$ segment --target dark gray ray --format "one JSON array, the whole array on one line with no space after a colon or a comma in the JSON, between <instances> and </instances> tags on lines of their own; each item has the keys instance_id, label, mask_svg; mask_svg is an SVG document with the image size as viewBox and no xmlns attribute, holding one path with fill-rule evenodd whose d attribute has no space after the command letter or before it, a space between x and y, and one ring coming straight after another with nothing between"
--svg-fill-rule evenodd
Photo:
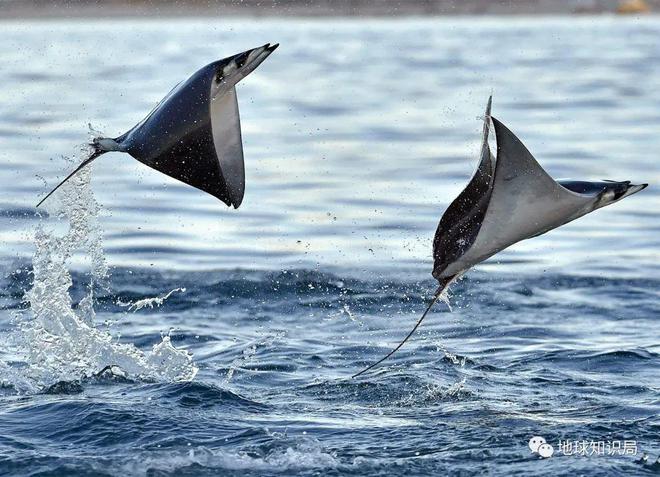
<instances>
[{"instance_id":1,"label":"dark gray ray","mask_svg":"<svg viewBox=\"0 0 660 477\"><path fill-rule=\"evenodd\" d=\"M518 241L544 233L590 211L594 201L594 196L575 193L563 187L546 173L519 139L494 116L492 120L494 126L497 143L497 151L495 172L489 193L487 208L480 225L478 234L464 254L443 269L439 276L452 275L464 270Z\"/></svg>"},{"instance_id":2,"label":"dark gray ray","mask_svg":"<svg viewBox=\"0 0 660 477\"><path fill-rule=\"evenodd\" d=\"M244 166L239 111L235 85L263 62L279 45L265 45L212 63L202 68L171 90L143 120L126 133L116 138L95 138L92 144L93 152L76 170L80 169L102 154L112 151L126 152L142 163L171 177L217 197L227 205L238 208L243 200L245 185ZM52 192L73 175L75 171L56 187Z\"/></svg>"},{"instance_id":3,"label":"dark gray ray","mask_svg":"<svg viewBox=\"0 0 660 477\"><path fill-rule=\"evenodd\" d=\"M540 235L601 207L611 204L645 188L647 184L634 185L629 182L601 181L555 181L540 165L520 140L505 126L490 114L492 97L487 105L482 143L480 163L474 175L466 187L450 205L442 216L435 235L433 245L434 264L433 275L440 285L431 303L413 329L399 345L382 359L354 376L362 374L391 356L411 337L438 298L456 278L473 266L516 242ZM497 155L493 158L488 143L489 126L491 121L495 130L497 145Z\"/></svg>"}]
</instances>

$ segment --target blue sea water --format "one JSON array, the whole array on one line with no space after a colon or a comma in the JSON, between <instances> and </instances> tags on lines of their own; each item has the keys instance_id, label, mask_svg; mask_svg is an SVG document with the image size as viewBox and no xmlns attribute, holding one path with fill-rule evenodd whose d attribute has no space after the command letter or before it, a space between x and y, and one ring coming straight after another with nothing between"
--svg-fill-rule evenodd
<instances>
[{"instance_id":1,"label":"blue sea water","mask_svg":"<svg viewBox=\"0 0 660 477\"><path fill-rule=\"evenodd\" d=\"M660 149L660 18L517 18L370 20L211 19L1 22L0 194L0 475L658 475L653 463L660 453L660 344L657 337L660 308L660 168L656 152ZM513 129L554 177L649 181L648 190L547 234L513 246L468 273L451 291L451 312L440 303L411 342L375 372L355 380L349 377L391 349L409 331L433 291L431 243L439 217L469 178L476 164L483 108L490 93L494 94L493 114ZM38 213L33 205L80 159L89 124L108 135L118 135L141 119L170 88L204 63L268 42L281 42L280 48L238 87L247 168L247 197L237 212L120 154L105 155ZM541 460L526 446L532 436L542 436L556 449L553 457ZM586 452L563 456L558 441L596 443ZM597 443L627 442L637 455L598 451ZM636 462L648 452L648 464Z\"/></svg>"}]
</instances>

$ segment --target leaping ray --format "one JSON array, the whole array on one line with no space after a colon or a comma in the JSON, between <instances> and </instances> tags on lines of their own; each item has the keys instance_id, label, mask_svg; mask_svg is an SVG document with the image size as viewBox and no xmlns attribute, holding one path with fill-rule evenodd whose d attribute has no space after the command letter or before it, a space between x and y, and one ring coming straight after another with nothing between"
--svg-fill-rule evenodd
<instances>
[{"instance_id":1,"label":"leaping ray","mask_svg":"<svg viewBox=\"0 0 660 477\"><path fill-rule=\"evenodd\" d=\"M432 274L440 285L428 307L413 329L396 348L380 360L352 377L356 377L376 366L396 352L415 332L433 305L452 282L473 266L513 244L522 240L540 235L604 206L609 205L646 188L648 184L633 185L628 181L555 181L540 165L520 140L503 124L491 115L492 96L488 102L484 122L480 162L476 172L466 187L449 206L443 215L437 228L433 244L434 264ZM488 142L491 122L496 136L497 156L492 155Z\"/></svg>"},{"instance_id":2,"label":"leaping ray","mask_svg":"<svg viewBox=\"0 0 660 477\"><path fill-rule=\"evenodd\" d=\"M244 196L245 178L239 111L235 85L260 65L279 46L268 44L212 63L200 69L185 81L180 83L140 122L126 133L116 138L97 137L91 142L92 154L38 203L37 208L64 183L80 170L102 154L112 151L124 152L150 167L214 196L229 206L239 207Z\"/></svg>"}]
</instances>

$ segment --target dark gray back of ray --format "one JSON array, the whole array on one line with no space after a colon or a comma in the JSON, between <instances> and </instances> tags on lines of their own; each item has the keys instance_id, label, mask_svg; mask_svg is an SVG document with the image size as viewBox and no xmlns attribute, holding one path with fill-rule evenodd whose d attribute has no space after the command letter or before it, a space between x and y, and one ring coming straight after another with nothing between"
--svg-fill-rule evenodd
<instances>
[{"instance_id":1,"label":"dark gray back of ray","mask_svg":"<svg viewBox=\"0 0 660 477\"><path fill-rule=\"evenodd\" d=\"M187 80L179 85L140 123L117 140L126 151L139 161L167 175L213 195L228 205L233 205L224 180L214 145L210 111L211 93L211 85L216 71L217 61L201 69Z\"/></svg>"}]
</instances>

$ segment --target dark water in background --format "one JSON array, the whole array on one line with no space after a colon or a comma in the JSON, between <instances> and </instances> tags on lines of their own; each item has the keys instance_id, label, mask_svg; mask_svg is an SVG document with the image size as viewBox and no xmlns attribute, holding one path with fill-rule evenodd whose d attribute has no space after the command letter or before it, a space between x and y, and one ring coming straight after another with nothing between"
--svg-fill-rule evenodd
<instances>
[{"instance_id":1,"label":"dark water in background","mask_svg":"<svg viewBox=\"0 0 660 477\"><path fill-rule=\"evenodd\" d=\"M653 475L658 472L634 462L646 450L653 462L660 452L658 315L660 311L659 229L660 69L660 18L499 19L416 21L272 21L66 22L2 23L0 141L0 211L3 277L0 290L0 382L0 474L305 475L493 474L498 475ZM119 155L106 155L94 165L93 180L110 277L95 286L95 313L82 304L75 311L87 321L61 339L45 334L43 323L54 324L67 309L67 269L44 267L45 285L29 310L23 296L31 287L31 258L35 249L47 251L48 237L33 238L38 223L63 231L67 227L36 217L33 204L72 166L67 160L86 139L87 122L113 136L132 126L177 82L206 62L267 42L280 42L282 47L239 87L247 172L247 195L239 212ZM477 119L493 91L495 115L515 131L555 177L627 179L652 183L648 190L550 233L515 246L473 271L453 289L452 314L439 305L412 342L381 370L358 381L347 377L389 350L413 325L434 285L430 277L432 236L443 209L465 184L476 163L480 126ZM542 435L556 447L557 440L636 440L639 456L559 456L539 462L526 447L531 435ZM89 264L99 258L99 238L92 238L89 252L72 256L74 304L88 294ZM172 363L173 354L152 352L169 337L176 348L191 351L195 363ZM132 371L88 377L121 358ZM140 308L140 301L176 290L160 306ZM192 382L173 382L194 367L200 369Z\"/></svg>"}]
</instances>

